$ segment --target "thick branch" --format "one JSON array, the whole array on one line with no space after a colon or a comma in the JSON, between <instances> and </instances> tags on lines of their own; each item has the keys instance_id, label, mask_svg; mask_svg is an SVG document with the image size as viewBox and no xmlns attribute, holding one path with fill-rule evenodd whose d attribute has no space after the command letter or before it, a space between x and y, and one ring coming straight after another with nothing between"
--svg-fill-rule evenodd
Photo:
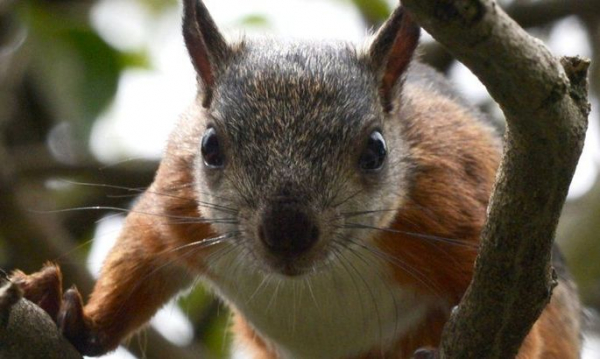
<instances>
[{"instance_id":1,"label":"thick branch","mask_svg":"<svg viewBox=\"0 0 600 359\"><path fill-rule=\"evenodd\" d=\"M32 303L21 298L21 291L3 276L0 281L0 358L22 358L79 359L83 358L76 350L62 335L50 317L41 309Z\"/></svg>"},{"instance_id":2,"label":"thick branch","mask_svg":"<svg viewBox=\"0 0 600 359\"><path fill-rule=\"evenodd\" d=\"M482 244L471 285L445 329L440 352L443 358L507 358L515 356L522 341L550 298L553 282L550 260L553 239L558 219L584 140L589 108L586 97L585 73L589 62L577 59L568 59L562 64L538 41L532 38L512 20L492 0L404 0L403 4L411 10L421 25L476 74L505 113L508 128L505 140L505 151L488 210L489 217L482 233Z\"/></svg>"},{"instance_id":3,"label":"thick branch","mask_svg":"<svg viewBox=\"0 0 600 359\"><path fill-rule=\"evenodd\" d=\"M572 15L579 16L583 18L589 17L592 14L596 14L600 13L600 1L596 0L547 0L543 1L513 1L505 10L521 27L526 28L545 26L553 22ZM447 70L452 63L453 59L451 55L442 47L437 43L429 43L421 47L422 56L421 60L426 63L443 72Z\"/></svg>"}]
</instances>

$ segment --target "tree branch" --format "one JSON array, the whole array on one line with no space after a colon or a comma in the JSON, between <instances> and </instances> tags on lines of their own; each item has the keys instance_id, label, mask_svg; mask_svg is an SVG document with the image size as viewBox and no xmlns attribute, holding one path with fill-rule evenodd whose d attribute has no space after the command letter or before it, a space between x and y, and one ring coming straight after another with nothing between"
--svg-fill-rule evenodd
<instances>
[{"instance_id":1,"label":"tree branch","mask_svg":"<svg viewBox=\"0 0 600 359\"><path fill-rule=\"evenodd\" d=\"M18 287L8 280L3 272L0 281L0 358L20 358L24 359L31 358L68 359L83 359L77 351L62 335L50 317L40 308L34 304L22 298L22 293Z\"/></svg>"},{"instance_id":2,"label":"tree branch","mask_svg":"<svg viewBox=\"0 0 600 359\"><path fill-rule=\"evenodd\" d=\"M539 41L531 37L491 0L404 0L403 4L410 10L424 28L476 74L503 110L507 121L504 154L488 209L488 220L482 232L482 244L471 285L445 328L440 350L441 358L507 358L515 356L523 340L549 300L554 281L550 263L552 243L559 216L583 145L589 110L586 91L586 72L590 61L573 58L557 61Z\"/></svg>"},{"instance_id":3,"label":"tree branch","mask_svg":"<svg viewBox=\"0 0 600 359\"><path fill-rule=\"evenodd\" d=\"M588 17L592 14L596 14L600 13L600 1L596 0L547 0L543 1L530 2L514 1L505 10L509 16L518 23L522 28L527 28L544 26L568 16L575 15L583 18ZM453 59L451 55L442 47L437 43L429 43L421 46L422 55L420 60L445 73L452 63Z\"/></svg>"}]
</instances>

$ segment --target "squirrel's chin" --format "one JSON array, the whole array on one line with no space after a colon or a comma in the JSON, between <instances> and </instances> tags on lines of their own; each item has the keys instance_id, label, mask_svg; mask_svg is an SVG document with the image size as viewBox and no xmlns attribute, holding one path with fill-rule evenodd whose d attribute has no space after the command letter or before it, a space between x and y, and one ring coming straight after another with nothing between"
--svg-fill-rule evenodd
<instances>
[{"instance_id":1,"label":"squirrel's chin","mask_svg":"<svg viewBox=\"0 0 600 359\"><path fill-rule=\"evenodd\" d=\"M326 266L327 260L325 257L312 255L309 253L297 256L278 256L270 254L263 257L262 265L261 266L263 271L270 274L277 274L284 277L298 277L317 272L321 269Z\"/></svg>"}]
</instances>

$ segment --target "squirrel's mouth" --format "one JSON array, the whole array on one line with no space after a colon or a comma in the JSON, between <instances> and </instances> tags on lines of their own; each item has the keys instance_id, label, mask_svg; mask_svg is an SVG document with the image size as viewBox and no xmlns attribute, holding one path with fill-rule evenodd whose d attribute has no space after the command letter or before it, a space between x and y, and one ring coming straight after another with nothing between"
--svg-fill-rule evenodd
<instances>
[{"instance_id":1,"label":"squirrel's mouth","mask_svg":"<svg viewBox=\"0 0 600 359\"><path fill-rule=\"evenodd\" d=\"M308 252L295 256L285 256L277 255L261 250L256 255L260 258L259 263L259 267L263 272L271 274L277 274L283 277L297 277L314 274L319 272L331 264L334 257L327 245L319 245Z\"/></svg>"},{"instance_id":2,"label":"squirrel's mouth","mask_svg":"<svg viewBox=\"0 0 600 359\"><path fill-rule=\"evenodd\" d=\"M296 277L312 271L314 267L312 265L304 264L297 263L297 261L291 260L270 260L267 265L271 271L275 272L281 275L288 277Z\"/></svg>"}]
</instances>

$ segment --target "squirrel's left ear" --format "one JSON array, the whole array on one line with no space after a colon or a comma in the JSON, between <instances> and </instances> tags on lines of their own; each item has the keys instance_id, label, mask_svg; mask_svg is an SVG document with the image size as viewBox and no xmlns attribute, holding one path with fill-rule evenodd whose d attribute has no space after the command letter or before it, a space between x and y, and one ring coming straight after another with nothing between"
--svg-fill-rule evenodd
<instances>
[{"instance_id":1,"label":"squirrel's left ear","mask_svg":"<svg viewBox=\"0 0 600 359\"><path fill-rule=\"evenodd\" d=\"M392 110L394 91L400 79L407 68L412 58L414 51L417 46L420 34L420 28L413 20L408 12L403 7L398 7L378 31L369 49L368 56L371 64L379 77L380 93L382 105L385 111L389 112Z\"/></svg>"},{"instance_id":2,"label":"squirrel's left ear","mask_svg":"<svg viewBox=\"0 0 600 359\"><path fill-rule=\"evenodd\" d=\"M208 108L212 99L216 78L223 69L231 55L231 49L228 45L216 26L207 9L201 0L183 0L183 37L192 62L196 71L202 87L203 97L202 106Z\"/></svg>"}]
</instances>

